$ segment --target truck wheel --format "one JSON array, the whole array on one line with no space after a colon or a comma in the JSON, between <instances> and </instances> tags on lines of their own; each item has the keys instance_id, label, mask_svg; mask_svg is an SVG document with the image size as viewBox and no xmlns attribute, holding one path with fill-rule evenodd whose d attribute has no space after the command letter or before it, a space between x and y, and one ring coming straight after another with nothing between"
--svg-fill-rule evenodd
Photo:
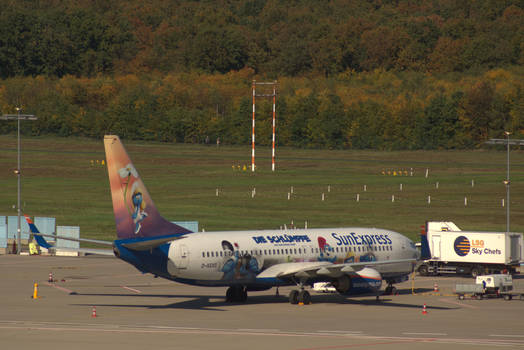
<instances>
[{"instance_id":1,"label":"truck wheel","mask_svg":"<svg viewBox=\"0 0 524 350\"><path fill-rule=\"evenodd\" d=\"M420 275L423 276L427 276L428 274L428 266L426 265L421 265L418 270Z\"/></svg>"},{"instance_id":2,"label":"truck wheel","mask_svg":"<svg viewBox=\"0 0 524 350\"><path fill-rule=\"evenodd\" d=\"M464 300L465 298L466 297L462 294L461 293L458 297L459 300Z\"/></svg>"},{"instance_id":3,"label":"truck wheel","mask_svg":"<svg viewBox=\"0 0 524 350\"><path fill-rule=\"evenodd\" d=\"M504 296L504 300L508 301L512 299L512 296L509 294L505 294Z\"/></svg>"},{"instance_id":4,"label":"truck wheel","mask_svg":"<svg viewBox=\"0 0 524 350\"><path fill-rule=\"evenodd\" d=\"M475 278L480 275L481 275L481 271L480 268L476 267L473 267L471 270L471 275L474 279Z\"/></svg>"}]
</instances>

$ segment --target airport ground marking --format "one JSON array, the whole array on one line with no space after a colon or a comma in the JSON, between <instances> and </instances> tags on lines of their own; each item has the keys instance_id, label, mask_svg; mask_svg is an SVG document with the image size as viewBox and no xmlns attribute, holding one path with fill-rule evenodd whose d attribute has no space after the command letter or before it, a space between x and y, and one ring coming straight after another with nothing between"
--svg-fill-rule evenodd
<instances>
[{"instance_id":1,"label":"airport ground marking","mask_svg":"<svg viewBox=\"0 0 524 350\"><path fill-rule=\"evenodd\" d=\"M317 332L322 333L326 333L343 334L362 334L363 332L363 331L339 330L318 330Z\"/></svg>"},{"instance_id":2,"label":"airport ground marking","mask_svg":"<svg viewBox=\"0 0 524 350\"><path fill-rule=\"evenodd\" d=\"M72 290L62 287L58 286L58 285L47 282L46 281L46 285L68 293L69 294L73 294L77 293Z\"/></svg>"},{"instance_id":3,"label":"airport ground marking","mask_svg":"<svg viewBox=\"0 0 524 350\"><path fill-rule=\"evenodd\" d=\"M505 335L493 334L488 335L491 337L513 337L524 338L524 335L510 335L512 334Z\"/></svg>"},{"instance_id":4,"label":"airport ground marking","mask_svg":"<svg viewBox=\"0 0 524 350\"><path fill-rule=\"evenodd\" d=\"M68 327L63 327L64 323L26 322L28 321L0 321L0 329L21 330L25 330L67 332L93 332L116 333L128 334L132 333L165 334L241 335L266 336L299 337L342 338L348 334L332 333L328 334L324 333L283 331L277 332L250 332L228 329L200 328L159 326L143 326L108 324L79 324L67 323ZM524 346L524 341L520 340L507 339L493 340L489 339L445 338L440 338L428 337L424 338L404 337L387 337L368 335L353 334L353 338L362 339L375 340L375 342L356 344L307 348L301 348L296 350L323 350L383 345L388 345L408 343L427 342L449 343L460 344L503 347L512 346ZM502 337L514 337L517 335L491 335ZM8 325L2 325L2 323L11 323Z\"/></svg>"},{"instance_id":5,"label":"airport ground marking","mask_svg":"<svg viewBox=\"0 0 524 350\"><path fill-rule=\"evenodd\" d=\"M125 289L133 292L137 294L141 294L143 292L137 289L125 286L122 285L121 287Z\"/></svg>"},{"instance_id":6,"label":"airport ground marking","mask_svg":"<svg viewBox=\"0 0 524 350\"><path fill-rule=\"evenodd\" d=\"M367 346L387 345L402 344L409 343L428 342L435 341L432 339L412 339L410 340L407 339L403 340L396 340L377 342L366 343L352 344L338 345L330 346L326 346L307 348L299 348L295 350L321 350L338 349L353 348Z\"/></svg>"},{"instance_id":7,"label":"airport ground marking","mask_svg":"<svg viewBox=\"0 0 524 350\"><path fill-rule=\"evenodd\" d=\"M476 306L471 305L454 301L449 300L442 298L438 300L444 302L451 304L456 305L463 307L474 309L478 309L478 307Z\"/></svg>"}]
</instances>

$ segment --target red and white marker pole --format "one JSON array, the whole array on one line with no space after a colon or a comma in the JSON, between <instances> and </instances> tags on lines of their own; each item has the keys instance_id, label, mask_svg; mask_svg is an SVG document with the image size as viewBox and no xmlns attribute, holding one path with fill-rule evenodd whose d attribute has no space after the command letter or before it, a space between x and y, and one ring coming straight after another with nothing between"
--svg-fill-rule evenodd
<instances>
[{"instance_id":1,"label":"red and white marker pole","mask_svg":"<svg viewBox=\"0 0 524 350\"><path fill-rule=\"evenodd\" d=\"M252 163L251 165L253 173L255 170L255 92L256 82L255 80L253 81L252 90L253 105L252 114Z\"/></svg>"}]
</instances>

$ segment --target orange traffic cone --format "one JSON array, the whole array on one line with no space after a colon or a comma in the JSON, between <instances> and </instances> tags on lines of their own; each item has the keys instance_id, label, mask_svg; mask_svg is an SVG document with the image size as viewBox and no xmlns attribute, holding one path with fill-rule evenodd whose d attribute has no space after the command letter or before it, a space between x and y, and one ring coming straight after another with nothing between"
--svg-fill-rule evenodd
<instances>
[{"instance_id":1,"label":"orange traffic cone","mask_svg":"<svg viewBox=\"0 0 524 350\"><path fill-rule=\"evenodd\" d=\"M48 282L52 283L53 282L54 282L53 276L52 272L49 273Z\"/></svg>"},{"instance_id":2,"label":"orange traffic cone","mask_svg":"<svg viewBox=\"0 0 524 350\"><path fill-rule=\"evenodd\" d=\"M435 282L434 285L434 292L439 292L439 290L437 282Z\"/></svg>"},{"instance_id":3,"label":"orange traffic cone","mask_svg":"<svg viewBox=\"0 0 524 350\"><path fill-rule=\"evenodd\" d=\"M34 283L34 289L32 298L34 299L38 299L39 298L38 295L38 284L36 283Z\"/></svg>"},{"instance_id":4,"label":"orange traffic cone","mask_svg":"<svg viewBox=\"0 0 524 350\"><path fill-rule=\"evenodd\" d=\"M92 308L92 317L97 317L96 311L96 307L94 305Z\"/></svg>"},{"instance_id":5,"label":"orange traffic cone","mask_svg":"<svg viewBox=\"0 0 524 350\"><path fill-rule=\"evenodd\" d=\"M427 314L426 305L424 302L422 314L425 315Z\"/></svg>"}]
</instances>

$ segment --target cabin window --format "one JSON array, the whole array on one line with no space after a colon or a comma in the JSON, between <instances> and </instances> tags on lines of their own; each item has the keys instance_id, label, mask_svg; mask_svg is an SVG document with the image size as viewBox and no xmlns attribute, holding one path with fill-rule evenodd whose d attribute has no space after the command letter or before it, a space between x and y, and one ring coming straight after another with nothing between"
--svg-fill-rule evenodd
<instances>
[{"instance_id":1,"label":"cabin window","mask_svg":"<svg viewBox=\"0 0 524 350\"><path fill-rule=\"evenodd\" d=\"M318 253L319 253L319 249L317 248L315 248L315 252Z\"/></svg>"},{"instance_id":2,"label":"cabin window","mask_svg":"<svg viewBox=\"0 0 524 350\"><path fill-rule=\"evenodd\" d=\"M209 256L210 258L210 253L208 252L206 252L208 258Z\"/></svg>"},{"instance_id":3,"label":"cabin window","mask_svg":"<svg viewBox=\"0 0 524 350\"><path fill-rule=\"evenodd\" d=\"M298 250L299 255L300 254L302 254L301 249L300 247Z\"/></svg>"},{"instance_id":4,"label":"cabin window","mask_svg":"<svg viewBox=\"0 0 524 350\"><path fill-rule=\"evenodd\" d=\"M267 255L267 250L264 250L264 255Z\"/></svg>"},{"instance_id":5,"label":"cabin window","mask_svg":"<svg viewBox=\"0 0 524 350\"><path fill-rule=\"evenodd\" d=\"M205 252L202 252L202 256L205 257Z\"/></svg>"},{"instance_id":6,"label":"cabin window","mask_svg":"<svg viewBox=\"0 0 524 350\"><path fill-rule=\"evenodd\" d=\"M294 248L294 254L297 254L297 250L298 249Z\"/></svg>"},{"instance_id":7,"label":"cabin window","mask_svg":"<svg viewBox=\"0 0 524 350\"><path fill-rule=\"evenodd\" d=\"M273 249L273 255L276 255L277 254L275 249Z\"/></svg>"}]
</instances>

